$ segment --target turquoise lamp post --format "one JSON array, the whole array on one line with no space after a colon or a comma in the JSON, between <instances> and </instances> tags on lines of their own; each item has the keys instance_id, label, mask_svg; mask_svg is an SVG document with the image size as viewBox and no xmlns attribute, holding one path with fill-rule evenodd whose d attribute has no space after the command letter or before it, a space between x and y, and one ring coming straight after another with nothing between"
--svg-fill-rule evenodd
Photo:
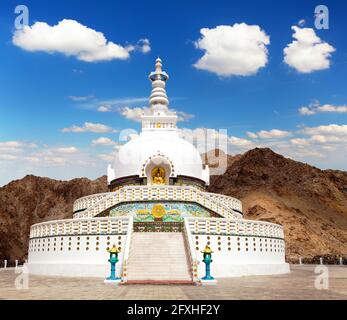
<instances>
[{"instance_id":1,"label":"turquoise lamp post","mask_svg":"<svg viewBox=\"0 0 347 320\"><path fill-rule=\"evenodd\" d=\"M213 251L211 249L207 244L205 248L202 252L203 254L203 261L205 264L205 270L206 274L202 279L202 280L207 281L212 281L216 280L211 276L210 271L210 265L212 262L212 255Z\"/></svg>"},{"instance_id":2,"label":"turquoise lamp post","mask_svg":"<svg viewBox=\"0 0 347 320\"><path fill-rule=\"evenodd\" d=\"M108 282L118 282L122 279L116 276L116 264L119 260L118 259L118 254L120 253L120 249L113 245L114 246L110 249L108 251L110 255L109 261L111 265L111 272L110 276L106 279Z\"/></svg>"}]
</instances>

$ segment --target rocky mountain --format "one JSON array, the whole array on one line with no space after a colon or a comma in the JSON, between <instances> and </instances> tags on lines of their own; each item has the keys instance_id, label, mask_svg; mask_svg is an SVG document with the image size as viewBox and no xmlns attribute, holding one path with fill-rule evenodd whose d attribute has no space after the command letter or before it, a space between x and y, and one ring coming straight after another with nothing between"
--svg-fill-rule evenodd
<instances>
[{"instance_id":1,"label":"rocky mountain","mask_svg":"<svg viewBox=\"0 0 347 320\"><path fill-rule=\"evenodd\" d=\"M268 149L261 149L257 148L241 155L227 157L228 165L226 172L220 176L211 176L210 192L216 192L236 197L243 201L245 218L267 221L283 224L285 232L287 260L296 261L300 255L309 260L315 260L316 256L323 255L330 258L336 255L347 255L347 172L328 170L321 170L305 164L288 159ZM85 178L80 178L69 181L59 181L47 178L28 176L20 180L13 181L0 189L0 259L24 259L27 251L29 229L32 224L47 220L72 218L72 207L74 200L85 195L107 191L107 184L105 176L93 181Z\"/></svg>"},{"instance_id":2,"label":"rocky mountain","mask_svg":"<svg viewBox=\"0 0 347 320\"><path fill-rule=\"evenodd\" d=\"M224 175L212 176L209 190L238 198L243 201L243 209L245 218L272 222L282 224L285 232L287 260L296 261L300 255L310 260L316 260L315 256L323 255L327 257L338 256L347 256L347 172L330 170L321 170L312 166L285 158L269 149L261 149L257 148L237 156L228 156L228 167Z\"/></svg>"},{"instance_id":3,"label":"rocky mountain","mask_svg":"<svg viewBox=\"0 0 347 320\"><path fill-rule=\"evenodd\" d=\"M26 255L28 243L28 237L31 225L43 221L59 219L72 218L72 210L73 202L78 198L90 194L107 191L107 182L106 175L93 181L86 178L79 178L68 181L59 181L47 178L39 177L28 175L22 179L13 181L0 189L0 260L7 258L11 260L19 259L23 260Z\"/></svg>"}]
</instances>

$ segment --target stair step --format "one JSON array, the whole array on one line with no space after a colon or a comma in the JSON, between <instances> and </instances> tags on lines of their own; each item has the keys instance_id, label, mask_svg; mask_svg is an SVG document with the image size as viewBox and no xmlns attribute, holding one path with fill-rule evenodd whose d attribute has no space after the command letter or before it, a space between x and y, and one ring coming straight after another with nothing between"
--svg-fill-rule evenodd
<instances>
[{"instance_id":1,"label":"stair step","mask_svg":"<svg viewBox=\"0 0 347 320\"><path fill-rule=\"evenodd\" d=\"M190 269L187 258L184 237L182 233L164 233L150 232L148 233L133 233L127 268L127 278L130 283L135 281L138 283L145 281L154 281L160 283L163 281L166 283L181 281L183 283L192 283L191 278Z\"/></svg>"}]
</instances>

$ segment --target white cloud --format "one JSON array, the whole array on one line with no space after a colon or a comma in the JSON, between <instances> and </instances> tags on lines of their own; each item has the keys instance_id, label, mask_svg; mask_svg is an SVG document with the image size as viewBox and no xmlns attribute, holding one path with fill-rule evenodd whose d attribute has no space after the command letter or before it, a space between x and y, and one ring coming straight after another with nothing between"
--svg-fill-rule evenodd
<instances>
[{"instance_id":1,"label":"white cloud","mask_svg":"<svg viewBox=\"0 0 347 320\"><path fill-rule=\"evenodd\" d=\"M300 146L304 146L309 145L309 141L305 140L307 139L299 138L294 138L296 139L291 139L290 142L294 145Z\"/></svg>"},{"instance_id":2,"label":"white cloud","mask_svg":"<svg viewBox=\"0 0 347 320\"><path fill-rule=\"evenodd\" d=\"M240 138L233 136L229 138L229 141L231 145L239 147L251 148L255 147L255 144L251 141L246 139Z\"/></svg>"},{"instance_id":3,"label":"white cloud","mask_svg":"<svg viewBox=\"0 0 347 320\"><path fill-rule=\"evenodd\" d=\"M293 37L295 40L287 46L284 50L284 62L298 71L302 73L309 73L320 70L327 69L330 67L330 60L331 55L335 50L335 48L320 39L312 28L301 28L297 26L291 26L294 32Z\"/></svg>"},{"instance_id":4,"label":"white cloud","mask_svg":"<svg viewBox=\"0 0 347 320\"><path fill-rule=\"evenodd\" d=\"M284 138L290 136L291 134L290 132L276 129L271 129L273 130L265 131L267 130L262 130L256 133L251 132L247 132L247 134L250 138L255 139L255 138L268 139Z\"/></svg>"},{"instance_id":5,"label":"white cloud","mask_svg":"<svg viewBox=\"0 0 347 320\"><path fill-rule=\"evenodd\" d=\"M9 160L14 160L18 158L17 156L8 154L0 154L0 159L3 160L7 160L11 161Z\"/></svg>"},{"instance_id":6,"label":"white cloud","mask_svg":"<svg viewBox=\"0 0 347 320\"><path fill-rule=\"evenodd\" d=\"M97 146L113 146L117 145L117 143L109 138L105 137L100 137L100 138L93 140L92 141L92 145Z\"/></svg>"},{"instance_id":7,"label":"white cloud","mask_svg":"<svg viewBox=\"0 0 347 320\"><path fill-rule=\"evenodd\" d=\"M24 152L25 149L29 149L36 148L36 144L32 143L29 143L17 140L14 140L10 141L0 141L0 153L4 155L7 154L7 155L11 155L18 154ZM6 156L9 160L10 156ZM5 158L5 156L2 157Z\"/></svg>"},{"instance_id":8,"label":"white cloud","mask_svg":"<svg viewBox=\"0 0 347 320\"><path fill-rule=\"evenodd\" d=\"M97 111L102 112L110 112L112 111L112 107L109 105L102 105L98 107Z\"/></svg>"},{"instance_id":9,"label":"white cloud","mask_svg":"<svg viewBox=\"0 0 347 320\"><path fill-rule=\"evenodd\" d=\"M258 137L259 136L255 133L247 131L246 133L249 138L253 139L257 139Z\"/></svg>"},{"instance_id":10,"label":"white cloud","mask_svg":"<svg viewBox=\"0 0 347 320\"><path fill-rule=\"evenodd\" d=\"M266 46L270 44L270 38L258 25L248 25L245 23L236 23L232 26L226 25L221 25L214 28L202 28L200 31L202 37L195 42L195 47L206 52L194 65L197 69L206 70L215 73L220 76L247 76L255 74L260 68L265 67L268 61L268 51Z\"/></svg>"},{"instance_id":11,"label":"white cloud","mask_svg":"<svg viewBox=\"0 0 347 320\"><path fill-rule=\"evenodd\" d=\"M302 20L298 21L298 25L301 27L302 27L306 24L306 20L304 19L300 19Z\"/></svg>"},{"instance_id":12,"label":"white cloud","mask_svg":"<svg viewBox=\"0 0 347 320\"><path fill-rule=\"evenodd\" d=\"M312 109L308 107L302 107L299 109L299 113L302 115L314 115L316 112Z\"/></svg>"},{"instance_id":13,"label":"white cloud","mask_svg":"<svg viewBox=\"0 0 347 320\"><path fill-rule=\"evenodd\" d=\"M69 56L75 56L79 60L87 62L107 61L115 59L119 59L124 60L129 58L129 52L138 48L136 47L124 47L111 41L107 40L102 32L98 32L73 20L65 19L52 27L45 22L37 22L30 26L26 26L22 29L15 31L12 40L14 45L31 52L40 51L51 53L57 52ZM138 42L142 52L149 52L150 46L148 39L142 39Z\"/></svg>"},{"instance_id":14,"label":"white cloud","mask_svg":"<svg viewBox=\"0 0 347 320\"><path fill-rule=\"evenodd\" d=\"M178 120L180 122L188 121L193 118L195 117L195 115L186 113L181 111L177 111L176 113L178 117L177 121Z\"/></svg>"},{"instance_id":15,"label":"white cloud","mask_svg":"<svg viewBox=\"0 0 347 320\"><path fill-rule=\"evenodd\" d=\"M145 38L146 39L140 39L141 47L141 52L144 53L149 53L151 51L150 42L149 40Z\"/></svg>"},{"instance_id":16,"label":"white cloud","mask_svg":"<svg viewBox=\"0 0 347 320\"><path fill-rule=\"evenodd\" d=\"M143 38L145 39L140 39L136 45L128 45L126 48L128 52L135 51L139 51L143 53L144 54L148 53L151 51L150 42L147 38Z\"/></svg>"},{"instance_id":17,"label":"white cloud","mask_svg":"<svg viewBox=\"0 0 347 320\"><path fill-rule=\"evenodd\" d=\"M99 154L98 157L102 160L108 163L112 163L114 161L115 157L115 155L111 154Z\"/></svg>"},{"instance_id":18,"label":"white cloud","mask_svg":"<svg viewBox=\"0 0 347 320\"><path fill-rule=\"evenodd\" d=\"M53 150L59 153L66 154L70 154L78 152L78 149L76 147L72 146L68 147L64 147L56 148Z\"/></svg>"},{"instance_id":19,"label":"white cloud","mask_svg":"<svg viewBox=\"0 0 347 320\"><path fill-rule=\"evenodd\" d=\"M0 142L0 148L4 147L9 148L18 148L23 146L24 145L23 142L19 141L3 141L5 142Z\"/></svg>"},{"instance_id":20,"label":"white cloud","mask_svg":"<svg viewBox=\"0 0 347 320\"><path fill-rule=\"evenodd\" d=\"M77 126L75 125L71 127L67 128L63 128L61 131L64 133L71 132L78 133L89 132L100 133L117 132L117 130L103 124L87 122L85 122L83 126Z\"/></svg>"},{"instance_id":21,"label":"white cloud","mask_svg":"<svg viewBox=\"0 0 347 320\"><path fill-rule=\"evenodd\" d=\"M309 136L308 140L312 144L320 145L323 147L329 146L332 147L325 150L331 150L336 147L336 145L340 146L340 151L347 147L347 125L341 125L331 124L329 125L325 125L313 127L305 127L300 130L299 129L299 133Z\"/></svg>"},{"instance_id":22,"label":"white cloud","mask_svg":"<svg viewBox=\"0 0 347 320\"><path fill-rule=\"evenodd\" d=\"M122 107L124 108L120 108L119 111L123 117L124 116L127 119L132 120L137 122L141 122L141 116L144 114L149 114L150 110L150 108L146 107L132 107L134 108L128 107Z\"/></svg>"},{"instance_id":23,"label":"white cloud","mask_svg":"<svg viewBox=\"0 0 347 320\"><path fill-rule=\"evenodd\" d=\"M343 125L332 124L328 125L324 125L313 127L306 127L300 130L300 133L308 135L332 135L336 136L347 137L347 125Z\"/></svg>"},{"instance_id":24,"label":"white cloud","mask_svg":"<svg viewBox=\"0 0 347 320\"><path fill-rule=\"evenodd\" d=\"M319 102L314 102L316 103L311 104L308 106L304 106L300 108L299 109L299 113L302 115L313 115L319 113L347 113L347 105L336 105L328 104L320 105Z\"/></svg>"}]
</instances>

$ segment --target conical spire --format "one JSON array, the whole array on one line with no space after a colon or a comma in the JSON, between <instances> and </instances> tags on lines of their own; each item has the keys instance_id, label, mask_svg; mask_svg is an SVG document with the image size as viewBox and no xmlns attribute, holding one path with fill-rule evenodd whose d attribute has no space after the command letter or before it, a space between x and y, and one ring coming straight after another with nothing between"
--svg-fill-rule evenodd
<instances>
[{"instance_id":1,"label":"conical spire","mask_svg":"<svg viewBox=\"0 0 347 320\"><path fill-rule=\"evenodd\" d=\"M153 132L157 131L162 132L163 130L172 132L177 130L176 124L177 122L177 114L173 111L168 108L169 104L169 100L167 96L165 88L166 82L169 78L168 74L162 70L162 60L158 57L155 62L155 71L150 73L149 78L152 83L152 90L151 95L149 99L150 107L150 112L144 112L141 117L142 125L142 132Z\"/></svg>"},{"instance_id":2,"label":"conical spire","mask_svg":"<svg viewBox=\"0 0 347 320\"><path fill-rule=\"evenodd\" d=\"M162 60L158 57L155 64L155 71L150 73L149 78L152 83L152 90L151 95L149 100L150 104L151 111L155 114L162 113L167 113L168 109L169 101L165 90L166 82L169 78L168 74L162 70Z\"/></svg>"}]
</instances>

